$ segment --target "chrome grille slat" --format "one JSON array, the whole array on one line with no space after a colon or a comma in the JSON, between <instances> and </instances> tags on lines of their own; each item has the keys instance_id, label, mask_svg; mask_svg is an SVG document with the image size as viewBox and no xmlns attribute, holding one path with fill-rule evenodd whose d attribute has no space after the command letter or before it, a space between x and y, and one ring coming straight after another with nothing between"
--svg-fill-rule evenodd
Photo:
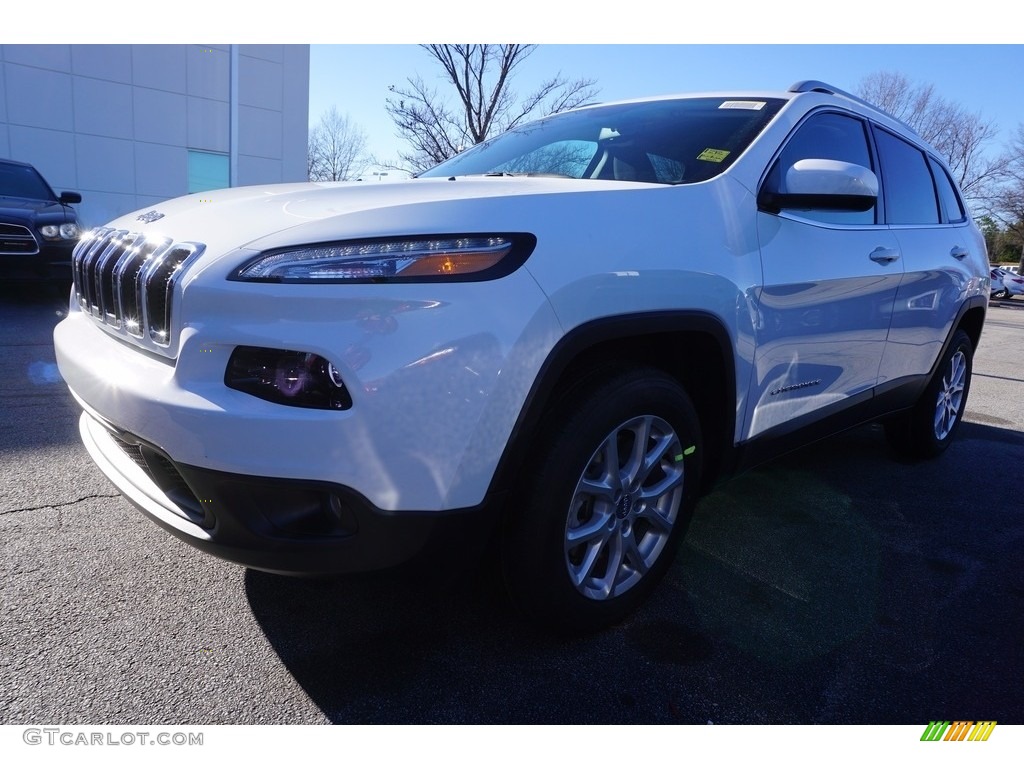
<instances>
[{"instance_id":1,"label":"chrome grille slat","mask_svg":"<svg viewBox=\"0 0 1024 768\"><path fill-rule=\"evenodd\" d=\"M101 324L132 337L146 346L168 347L171 341L173 292L179 276L192 260L202 253L204 245L196 243L175 243L163 237L148 237L141 233L104 228L91 231L74 250L72 268L76 299L82 312L92 316Z\"/></svg>"},{"instance_id":2,"label":"chrome grille slat","mask_svg":"<svg viewBox=\"0 0 1024 768\"><path fill-rule=\"evenodd\" d=\"M118 263L131 251L137 240L141 239L142 235L125 233L117 241L112 248L106 250L98 261L97 272L97 281L99 288L99 316L102 321L116 328L120 327L120 314L114 282L114 270Z\"/></svg>"},{"instance_id":3,"label":"chrome grille slat","mask_svg":"<svg viewBox=\"0 0 1024 768\"><path fill-rule=\"evenodd\" d=\"M88 265L98 252L100 252L107 247L112 230L98 230L96 236L87 240L83 239L76 248L75 269L74 275L76 286L76 291L81 309L86 312L90 311L92 298L89 290Z\"/></svg>"},{"instance_id":4,"label":"chrome grille slat","mask_svg":"<svg viewBox=\"0 0 1024 768\"><path fill-rule=\"evenodd\" d=\"M100 274L100 266L108 254L119 246L120 240L126 233L122 230L114 233L107 239L105 247L100 250L98 255L90 254L90 258L86 260L84 265L85 275L85 284L88 300L86 308L89 314L103 320Z\"/></svg>"},{"instance_id":5,"label":"chrome grille slat","mask_svg":"<svg viewBox=\"0 0 1024 768\"><path fill-rule=\"evenodd\" d=\"M177 274L187 260L195 253L195 249L188 244L175 244L164 252L160 259L156 260L147 272L145 280L145 288L147 296L147 317L150 337L158 344L166 345L169 341L171 306L173 289Z\"/></svg>"},{"instance_id":6,"label":"chrome grille slat","mask_svg":"<svg viewBox=\"0 0 1024 768\"><path fill-rule=\"evenodd\" d=\"M118 297L124 330L131 336L141 339L145 337L145 303L142 298L142 276L147 267L150 259L159 258L164 250L171 244L168 239L149 239L135 246L132 252L125 254L114 269L114 292Z\"/></svg>"},{"instance_id":7,"label":"chrome grille slat","mask_svg":"<svg viewBox=\"0 0 1024 768\"><path fill-rule=\"evenodd\" d=\"M98 237L102 237L101 230L95 230L85 234L80 240L73 251L72 260L72 272L74 287L74 294L80 308L84 308L84 302L82 294L83 278L82 266L84 255L94 247Z\"/></svg>"},{"instance_id":8,"label":"chrome grille slat","mask_svg":"<svg viewBox=\"0 0 1024 768\"><path fill-rule=\"evenodd\" d=\"M75 283L76 295L82 310L88 312L91 300L88 289L87 270L86 266L96 254L106 248L113 229L97 229L81 240L73 252L73 278Z\"/></svg>"}]
</instances>

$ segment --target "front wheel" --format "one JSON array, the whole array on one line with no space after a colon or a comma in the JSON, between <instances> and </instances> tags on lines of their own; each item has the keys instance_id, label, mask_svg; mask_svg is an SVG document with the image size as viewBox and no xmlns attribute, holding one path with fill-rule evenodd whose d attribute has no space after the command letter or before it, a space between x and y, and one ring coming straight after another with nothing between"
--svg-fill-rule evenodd
<instances>
[{"instance_id":1,"label":"front wheel","mask_svg":"<svg viewBox=\"0 0 1024 768\"><path fill-rule=\"evenodd\" d=\"M917 404L910 413L886 424L886 434L891 444L900 452L915 458L930 458L940 455L949 445L963 418L972 374L973 346L969 337L963 330L957 330L941 361L939 366Z\"/></svg>"},{"instance_id":2,"label":"front wheel","mask_svg":"<svg viewBox=\"0 0 1024 768\"><path fill-rule=\"evenodd\" d=\"M597 383L578 387L559 400L546 419L547 427L538 438L538 452L528 464L523 483L507 511L502 550L502 565L506 586L514 603L529 617L550 628L570 632L590 631L620 621L644 600L669 567L691 517L698 493L702 453L698 417L688 396L675 380L656 369L612 373Z\"/></svg>"}]
</instances>

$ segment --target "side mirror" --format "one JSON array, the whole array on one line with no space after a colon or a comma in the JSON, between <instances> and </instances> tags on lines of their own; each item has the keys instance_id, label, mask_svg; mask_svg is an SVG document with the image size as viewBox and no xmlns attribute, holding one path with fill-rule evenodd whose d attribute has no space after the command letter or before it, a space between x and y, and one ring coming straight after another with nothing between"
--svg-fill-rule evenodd
<instances>
[{"instance_id":1,"label":"side mirror","mask_svg":"<svg viewBox=\"0 0 1024 768\"><path fill-rule=\"evenodd\" d=\"M862 212L871 209L877 202L879 186L877 177L871 170L862 166L841 161L824 159L804 159L793 164L780 180L781 174L772 174L763 186L758 198L759 207L770 212L777 212L787 208L809 210L851 211Z\"/></svg>"},{"instance_id":2,"label":"side mirror","mask_svg":"<svg viewBox=\"0 0 1024 768\"><path fill-rule=\"evenodd\" d=\"M82 197L80 193L63 191L59 197L59 202L63 204L74 204L81 203Z\"/></svg>"}]
</instances>

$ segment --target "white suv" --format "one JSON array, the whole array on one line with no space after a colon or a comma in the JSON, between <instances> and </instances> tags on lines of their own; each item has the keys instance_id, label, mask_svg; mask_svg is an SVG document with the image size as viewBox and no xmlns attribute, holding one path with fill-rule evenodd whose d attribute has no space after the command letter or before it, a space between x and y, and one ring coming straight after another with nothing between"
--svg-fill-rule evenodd
<instances>
[{"instance_id":1,"label":"white suv","mask_svg":"<svg viewBox=\"0 0 1024 768\"><path fill-rule=\"evenodd\" d=\"M93 459L124 495L161 526L203 550L261 570L307 574L379 569L431 552L468 551L471 541L496 540L509 593L526 614L556 628L589 629L617 621L636 606L667 570L700 495L715 479L856 423L884 419L893 444L919 456L937 455L949 444L963 413L990 288L985 245L941 159L906 126L856 98L813 80L784 92L694 95L598 105L552 116L492 139L405 183L288 184L230 189L172 200L94 230L75 252L71 313L54 331L60 372L82 407L81 435Z\"/></svg>"}]
</instances>

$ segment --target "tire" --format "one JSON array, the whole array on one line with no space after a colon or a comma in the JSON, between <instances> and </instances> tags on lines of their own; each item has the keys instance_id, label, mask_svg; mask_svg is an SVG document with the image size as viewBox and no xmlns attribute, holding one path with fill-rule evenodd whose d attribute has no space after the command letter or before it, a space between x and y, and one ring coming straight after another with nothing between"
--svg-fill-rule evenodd
<instances>
[{"instance_id":1,"label":"tire","mask_svg":"<svg viewBox=\"0 0 1024 768\"><path fill-rule=\"evenodd\" d=\"M911 412L886 424L886 434L891 445L899 452L912 458L933 458L943 453L952 441L961 422L968 396L973 367L973 346L965 331L957 330L932 379Z\"/></svg>"},{"instance_id":2,"label":"tire","mask_svg":"<svg viewBox=\"0 0 1024 768\"><path fill-rule=\"evenodd\" d=\"M521 485L506 511L502 538L501 559L504 582L513 604L530 620L559 633L589 632L616 623L633 611L648 595L669 568L691 518L698 496L702 459L699 422L691 400L675 380L655 368L626 371L620 368L605 371L598 381L573 388L550 410L537 443L538 451L525 466Z\"/></svg>"}]
</instances>

